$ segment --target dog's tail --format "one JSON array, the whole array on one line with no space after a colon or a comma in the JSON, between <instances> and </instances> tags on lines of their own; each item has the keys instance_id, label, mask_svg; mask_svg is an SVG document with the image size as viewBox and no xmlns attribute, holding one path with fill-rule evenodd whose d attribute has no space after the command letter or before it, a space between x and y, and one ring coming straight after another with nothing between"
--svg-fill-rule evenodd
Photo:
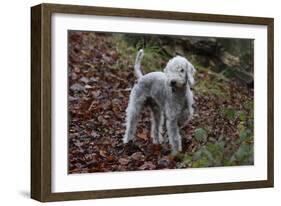
<instances>
[{"instance_id":1,"label":"dog's tail","mask_svg":"<svg viewBox=\"0 0 281 206\"><path fill-rule=\"evenodd\" d=\"M135 61L134 69L135 75L137 78L138 79L140 79L143 75L141 71L141 61L143 57L144 53L143 49L140 49L137 54Z\"/></svg>"}]
</instances>

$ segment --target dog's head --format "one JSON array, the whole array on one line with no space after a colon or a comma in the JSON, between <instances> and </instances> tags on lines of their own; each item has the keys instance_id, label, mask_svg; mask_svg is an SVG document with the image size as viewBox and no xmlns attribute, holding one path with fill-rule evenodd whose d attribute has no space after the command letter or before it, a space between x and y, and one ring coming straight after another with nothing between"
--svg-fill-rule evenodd
<instances>
[{"instance_id":1,"label":"dog's head","mask_svg":"<svg viewBox=\"0 0 281 206\"><path fill-rule=\"evenodd\" d=\"M169 61L166 66L164 70L164 71L167 76L169 86L171 86L173 90L177 89L181 89L187 86L192 87L194 84L194 75L196 71L193 65L185 58L180 56L176 56L170 60Z\"/></svg>"}]
</instances>

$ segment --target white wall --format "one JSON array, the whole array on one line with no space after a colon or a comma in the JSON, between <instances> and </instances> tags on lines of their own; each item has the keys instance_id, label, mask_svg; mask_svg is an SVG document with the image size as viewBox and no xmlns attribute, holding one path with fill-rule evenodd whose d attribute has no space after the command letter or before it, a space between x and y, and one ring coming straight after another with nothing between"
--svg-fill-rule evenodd
<instances>
[{"instance_id":1,"label":"white wall","mask_svg":"<svg viewBox=\"0 0 281 206\"><path fill-rule=\"evenodd\" d=\"M30 6L41 3L41 1L34 0L24 1L9 0L1 2L0 11L1 18L0 45L0 116L0 139L0 192L1 196L0 201L1 205L39 205L38 202L29 199L30 169L29 171L30 163L29 157L30 151L30 68ZM238 15L264 16L275 17L275 105L280 105L280 94L279 90L281 79L280 69L281 49L280 45L281 29L281 17L280 6L276 0L192 0L122 0L117 1L111 0L106 1L98 0L86 0L82 1L66 0L58 1L44 1L51 3L61 3L133 8L166 10L207 13L214 13ZM277 205L281 195L281 174L280 170L281 144L280 138L281 134L281 127L277 125L280 121L280 107L276 106L275 111L275 189L263 189L201 193L144 197L120 198L101 200L96 200L49 203L46 205L113 205L154 205L158 204L165 205L218 205L253 205L257 204L266 205Z\"/></svg>"}]
</instances>

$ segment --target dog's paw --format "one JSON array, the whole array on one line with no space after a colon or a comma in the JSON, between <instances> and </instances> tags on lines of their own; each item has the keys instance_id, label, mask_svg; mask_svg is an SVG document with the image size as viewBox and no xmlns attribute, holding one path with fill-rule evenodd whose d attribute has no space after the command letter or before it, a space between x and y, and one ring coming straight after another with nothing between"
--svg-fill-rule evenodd
<instances>
[{"instance_id":1,"label":"dog's paw","mask_svg":"<svg viewBox=\"0 0 281 206\"><path fill-rule=\"evenodd\" d=\"M159 144L163 144L164 142L164 138L162 134L159 134Z\"/></svg>"},{"instance_id":2,"label":"dog's paw","mask_svg":"<svg viewBox=\"0 0 281 206\"><path fill-rule=\"evenodd\" d=\"M156 137L152 136L152 143L155 144L159 144L159 142L158 137Z\"/></svg>"},{"instance_id":3,"label":"dog's paw","mask_svg":"<svg viewBox=\"0 0 281 206\"><path fill-rule=\"evenodd\" d=\"M128 137L124 136L122 140L124 144L128 143L129 139L128 141Z\"/></svg>"}]
</instances>

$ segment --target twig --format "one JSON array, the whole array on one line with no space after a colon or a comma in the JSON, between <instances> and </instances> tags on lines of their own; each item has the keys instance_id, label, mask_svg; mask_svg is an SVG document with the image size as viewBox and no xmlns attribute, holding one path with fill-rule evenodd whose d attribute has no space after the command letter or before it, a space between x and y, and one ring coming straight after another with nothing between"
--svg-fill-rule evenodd
<instances>
[{"instance_id":1,"label":"twig","mask_svg":"<svg viewBox=\"0 0 281 206\"><path fill-rule=\"evenodd\" d=\"M127 85L128 81L115 75L111 73L107 74L110 76L111 76L111 77L123 82L124 83L126 83Z\"/></svg>"},{"instance_id":2,"label":"twig","mask_svg":"<svg viewBox=\"0 0 281 206\"><path fill-rule=\"evenodd\" d=\"M89 108L88 109L89 112L92 108L95 102L95 100L93 101L92 102Z\"/></svg>"}]
</instances>

